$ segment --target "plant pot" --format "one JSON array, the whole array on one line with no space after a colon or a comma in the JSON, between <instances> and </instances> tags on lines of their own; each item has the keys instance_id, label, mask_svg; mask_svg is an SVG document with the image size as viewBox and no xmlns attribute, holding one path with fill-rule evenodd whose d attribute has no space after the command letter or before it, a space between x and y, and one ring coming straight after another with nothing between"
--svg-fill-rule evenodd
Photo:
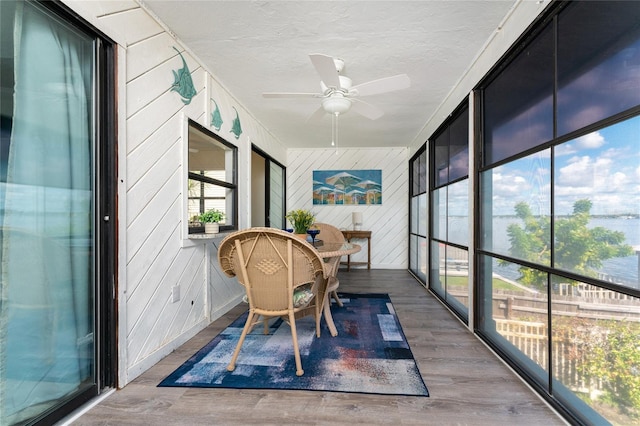
<instances>
[{"instance_id":1,"label":"plant pot","mask_svg":"<svg viewBox=\"0 0 640 426\"><path fill-rule=\"evenodd\" d=\"M217 223L205 223L205 233L208 234L215 234L219 232L219 224Z\"/></svg>"},{"instance_id":2,"label":"plant pot","mask_svg":"<svg viewBox=\"0 0 640 426\"><path fill-rule=\"evenodd\" d=\"M295 233L294 235L304 241L308 240L307 239L307 235L306 233L302 234L299 234Z\"/></svg>"}]
</instances>

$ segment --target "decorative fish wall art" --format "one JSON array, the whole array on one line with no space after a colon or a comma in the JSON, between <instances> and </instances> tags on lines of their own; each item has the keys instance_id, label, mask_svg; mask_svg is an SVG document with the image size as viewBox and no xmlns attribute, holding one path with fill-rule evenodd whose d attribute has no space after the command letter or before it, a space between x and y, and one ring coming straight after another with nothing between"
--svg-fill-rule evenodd
<instances>
[{"instance_id":1,"label":"decorative fish wall art","mask_svg":"<svg viewBox=\"0 0 640 426\"><path fill-rule=\"evenodd\" d=\"M213 98L211 98L211 100L215 106L215 109L211 115L211 126L213 126L217 132L218 131L219 131L223 123L223 122L219 108L217 104Z\"/></svg>"},{"instance_id":2,"label":"decorative fish wall art","mask_svg":"<svg viewBox=\"0 0 640 426\"><path fill-rule=\"evenodd\" d=\"M188 105L197 92L194 86L190 71L183 56L174 45L173 49L177 51L182 60L183 68L177 70L173 70L174 78L174 82L171 87L171 91L176 91L181 96L183 104Z\"/></svg>"},{"instance_id":3,"label":"decorative fish wall art","mask_svg":"<svg viewBox=\"0 0 640 426\"><path fill-rule=\"evenodd\" d=\"M242 132L239 116L237 111L234 106L234 109L236 113L236 117L233 121L232 129L230 130L234 135L237 140Z\"/></svg>"}]
</instances>

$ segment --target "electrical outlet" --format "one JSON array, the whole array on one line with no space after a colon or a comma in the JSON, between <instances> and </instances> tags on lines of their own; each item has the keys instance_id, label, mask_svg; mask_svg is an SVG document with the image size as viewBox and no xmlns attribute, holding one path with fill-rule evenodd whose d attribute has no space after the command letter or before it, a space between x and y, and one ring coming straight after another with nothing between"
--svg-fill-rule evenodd
<instances>
[{"instance_id":1,"label":"electrical outlet","mask_svg":"<svg viewBox=\"0 0 640 426\"><path fill-rule=\"evenodd\" d=\"M172 289L172 303L178 302L180 299L180 287L178 286L173 286Z\"/></svg>"}]
</instances>

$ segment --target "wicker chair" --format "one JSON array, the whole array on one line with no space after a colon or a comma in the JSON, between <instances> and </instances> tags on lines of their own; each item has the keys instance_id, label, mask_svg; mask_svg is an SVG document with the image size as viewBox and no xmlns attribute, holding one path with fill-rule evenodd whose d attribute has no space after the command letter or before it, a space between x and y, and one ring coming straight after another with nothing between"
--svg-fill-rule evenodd
<instances>
[{"instance_id":1,"label":"wicker chair","mask_svg":"<svg viewBox=\"0 0 640 426\"><path fill-rule=\"evenodd\" d=\"M341 231L336 227L332 225L324 223L316 222L313 226L320 231L318 238L324 242L339 243L345 243L345 238ZM339 286L339 281L337 278L337 270L332 274L333 276L327 290L341 308L343 305L337 294L337 289ZM337 269L340 263L338 260L336 267Z\"/></svg>"},{"instance_id":2,"label":"wicker chair","mask_svg":"<svg viewBox=\"0 0 640 426\"><path fill-rule=\"evenodd\" d=\"M251 228L230 234L221 242L218 252L218 260L223 271L229 277L236 276L240 284L245 287L249 305L248 317L230 362L227 369L233 371L240 351L246 336L258 322L264 321L264 333L268 333L268 318L280 317L290 325L296 365L298 377L304 374L301 363L295 322L296 318L313 315L316 322L316 335L320 337L320 322L323 305L324 286L326 281L324 262L317 252L310 244L287 232L272 228Z\"/></svg>"}]
</instances>

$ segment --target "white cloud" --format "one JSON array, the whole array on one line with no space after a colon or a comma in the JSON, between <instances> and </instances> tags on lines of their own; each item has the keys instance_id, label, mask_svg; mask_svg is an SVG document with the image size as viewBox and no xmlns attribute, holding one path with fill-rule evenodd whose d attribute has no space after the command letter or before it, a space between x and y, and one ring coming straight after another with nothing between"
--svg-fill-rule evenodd
<instances>
[{"instance_id":1,"label":"white cloud","mask_svg":"<svg viewBox=\"0 0 640 426\"><path fill-rule=\"evenodd\" d=\"M559 176L557 177L557 181L560 186L570 186L574 187L587 186L593 186L593 173L594 164L589 156L577 156L570 159L567 165L559 169Z\"/></svg>"},{"instance_id":2,"label":"white cloud","mask_svg":"<svg viewBox=\"0 0 640 426\"><path fill-rule=\"evenodd\" d=\"M577 149L595 149L600 147L604 145L606 141L605 140L604 136L601 135L600 132L596 131L578 138L575 141Z\"/></svg>"},{"instance_id":3,"label":"white cloud","mask_svg":"<svg viewBox=\"0 0 640 426\"><path fill-rule=\"evenodd\" d=\"M598 131L596 131L578 138L569 142L559 145L555 150L555 154L558 156L563 156L575 154L575 153L589 149L597 149L605 145L606 141L605 137Z\"/></svg>"}]
</instances>

